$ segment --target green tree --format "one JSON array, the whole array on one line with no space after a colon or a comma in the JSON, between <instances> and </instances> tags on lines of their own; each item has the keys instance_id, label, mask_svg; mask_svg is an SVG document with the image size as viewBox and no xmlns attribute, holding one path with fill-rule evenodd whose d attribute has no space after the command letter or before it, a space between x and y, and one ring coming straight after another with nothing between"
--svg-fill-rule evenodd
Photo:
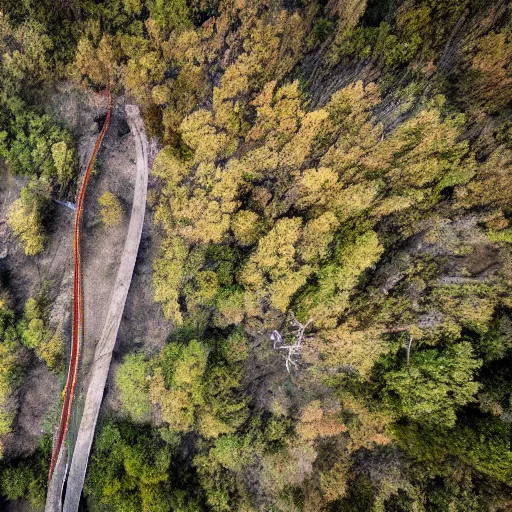
<instances>
[{"instance_id":1,"label":"green tree","mask_svg":"<svg viewBox=\"0 0 512 512\"><path fill-rule=\"evenodd\" d=\"M11 431L11 424L15 417L15 413L11 399L14 392L19 385L22 373L21 356L19 337L19 328L16 324L14 314L6 305L0 302L0 359L2 362L0 366L0 457L3 457L3 447L2 438Z\"/></svg>"},{"instance_id":2,"label":"green tree","mask_svg":"<svg viewBox=\"0 0 512 512\"><path fill-rule=\"evenodd\" d=\"M155 290L155 300L163 304L164 315L178 325L183 324L183 316L180 309L179 299L181 295L181 290L185 280L184 266L188 255L188 246L179 236L173 236L165 239L160 248L159 255L154 264L154 272L153 279Z\"/></svg>"},{"instance_id":3,"label":"green tree","mask_svg":"<svg viewBox=\"0 0 512 512\"><path fill-rule=\"evenodd\" d=\"M107 191L99 197L98 202L101 207L101 214L102 220L105 225L110 227L117 226L121 223L124 215L124 209L119 199L111 192Z\"/></svg>"},{"instance_id":4,"label":"green tree","mask_svg":"<svg viewBox=\"0 0 512 512\"><path fill-rule=\"evenodd\" d=\"M51 454L51 447L52 441L50 436L46 435L39 440L39 444L34 454L9 461L9 465L3 467L0 471L0 489L3 496L12 501L19 500L27 500L34 509L39 509L44 506L47 483L46 475L49 469L49 461Z\"/></svg>"},{"instance_id":5,"label":"green tree","mask_svg":"<svg viewBox=\"0 0 512 512\"><path fill-rule=\"evenodd\" d=\"M29 298L25 305L25 310L21 340L26 347L34 350L39 359L43 360L51 370L57 371L61 369L64 362L64 345L62 325L58 325L56 329L49 324L49 317L46 290L44 290L35 298Z\"/></svg>"},{"instance_id":6,"label":"green tree","mask_svg":"<svg viewBox=\"0 0 512 512\"><path fill-rule=\"evenodd\" d=\"M92 507L120 512L151 511L170 512L169 468L171 463L171 455L168 446L148 428L134 426L127 423L115 423L111 421L102 426L94 445L84 491L88 501Z\"/></svg>"},{"instance_id":7,"label":"green tree","mask_svg":"<svg viewBox=\"0 0 512 512\"><path fill-rule=\"evenodd\" d=\"M178 0L171 2L166 2L163 0L148 0L147 4L149 8L151 16L159 29L161 37L165 37L171 30L182 30L189 27L191 24L189 11L186 0Z\"/></svg>"},{"instance_id":8,"label":"green tree","mask_svg":"<svg viewBox=\"0 0 512 512\"><path fill-rule=\"evenodd\" d=\"M118 369L115 376L115 382L119 392L123 410L127 412L133 420L138 421L144 420L150 412L151 405L149 399L149 367L144 354L128 354Z\"/></svg>"},{"instance_id":9,"label":"green tree","mask_svg":"<svg viewBox=\"0 0 512 512\"><path fill-rule=\"evenodd\" d=\"M231 224L234 235L236 239L242 246L246 246L254 244L258 239L261 232L261 222L259 217L256 213L249 210L240 210L232 219L232 224Z\"/></svg>"},{"instance_id":10,"label":"green tree","mask_svg":"<svg viewBox=\"0 0 512 512\"><path fill-rule=\"evenodd\" d=\"M241 366L231 365L217 365L208 372L204 395L204 404L201 408L198 427L198 431L207 438L215 438L222 434L233 433L244 423L248 415L247 405L249 401L244 396L242 385L243 372Z\"/></svg>"},{"instance_id":11,"label":"green tree","mask_svg":"<svg viewBox=\"0 0 512 512\"><path fill-rule=\"evenodd\" d=\"M20 198L13 202L8 213L8 222L15 235L20 239L24 247L25 254L30 256L35 255L43 251L45 242L47 238L42 225L42 219L47 203L45 199L35 192L34 187L29 186L22 189Z\"/></svg>"},{"instance_id":12,"label":"green tree","mask_svg":"<svg viewBox=\"0 0 512 512\"><path fill-rule=\"evenodd\" d=\"M171 343L162 350L153 376L150 382L150 398L153 403L159 406L162 414L162 418L173 430L185 432L192 430L195 424L197 409L204 404L204 377L208 355L207 347L193 339L189 344L185 345Z\"/></svg>"},{"instance_id":13,"label":"green tree","mask_svg":"<svg viewBox=\"0 0 512 512\"><path fill-rule=\"evenodd\" d=\"M291 298L305 283L307 278L311 271L308 265L299 266L296 260L296 245L301 235L302 229L302 220L296 217L290 219L286 218L278 220L272 230L265 236L260 239L257 250L252 254L248 262L241 272L241 282L259 298L269 297L272 305L282 311L286 311Z\"/></svg>"},{"instance_id":14,"label":"green tree","mask_svg":"<svg viewBox=\"0 0 512 512\"><path fill-rule=\"evenodd\" d=\"M9 167L14 173L37 177L41 176L51 182L57 183L64 188L77 171L77 159L72 138L68 131L55 124L47 114L40 115L35 108L29 106L20 97L12 97L7 100L5 105L0 112L0 156L6 159Z\"/></svg>"},{"instance_id":15,"label":"green tree","mask_svg":"<svg viewBox=\"0 0 512 512\"><path fill-rule=\"evenodd\" d=\"M474 400L480 384L475 381L475 372L483 362L475 357L470 342L461 342L443 350L435 349L422 350L412 355L410 367L405 366L398 370L389 372L385 375L387 399L395 410L398 416L404 416L412 420L427 424L449 427L455 426L457 409Z\"/></svg>"},{"instance_id":16,"label":"green tree","mask_svg":"<svg viewBox=\"0 0 512 512\"><path fill-rule=\"evenodd\" d=\"M309 315L315 318L315 323L321 327L333 328L337 325L337 320L348 308L350 294L357 283L362 273L373 266L379 259L384 250L375 231L370 230L358 236L354 240L339 247L337 257L320 268L318 272L318 285L313 289L307 291L301 301L301 307L307 310Z\"/></svg>"},{"instance_id":17,"label":"green tree","mask_svg":"<svg viewBox=\"0 0 512 512\"><path fill-rule=\"evenodd\" d=\"M82 37L78 42L75 63L77 78L87 80L92 86L112 88L116 83L119 72L119 61L122 55L118 42L114 37L104 34L96 45L93 40L86 36Z\"/></svg>"}]
</instances>

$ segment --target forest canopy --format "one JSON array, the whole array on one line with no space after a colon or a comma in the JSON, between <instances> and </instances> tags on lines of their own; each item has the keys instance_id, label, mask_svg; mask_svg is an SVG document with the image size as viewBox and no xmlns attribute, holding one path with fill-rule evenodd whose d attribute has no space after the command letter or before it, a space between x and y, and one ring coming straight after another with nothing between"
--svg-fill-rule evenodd
<instances>
[{"instance_id":1,"label":"forest canopy","mask_svg":"<svg viewBox=\"0 0 512 512\"><path fill-rule=\"evenodd\" d=\"M158 234L152 262L152 294L172 328L164 345L152 350L135 346L117 360L113 380L115 399L104 406L84 490L87 511L197 512L504 511L512 507L512 200L512 11L508 2L425 0L275 1L253 0L27 0L20 2L0 0L0 166L24 183L8 214L8 224L30 259L43 252L51 231L51 199L62 198L77 186L78 154L74 136L41 107L39 91L63 80L91 93L107 89L140 105L148 131L158 148L151 172L149 210ZM0 305L0 439L11 430L17 412L11 399L23 380L23 356L28 351L56 372L63 372L63 333L51 331L45 294L29 299L23 312L11 309L6 290ZM0 462L0 490L6 500L28 500L39 507L45 484L41 477L47 440L32 455ZM110 191L99 198L104 225L121 225L125 211L119 199Z\"/></svg>"}]
</instances>

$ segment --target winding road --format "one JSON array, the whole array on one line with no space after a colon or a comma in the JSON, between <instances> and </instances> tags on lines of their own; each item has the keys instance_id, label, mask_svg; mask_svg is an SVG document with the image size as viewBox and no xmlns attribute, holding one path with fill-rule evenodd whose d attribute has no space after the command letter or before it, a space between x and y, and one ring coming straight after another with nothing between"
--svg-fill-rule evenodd
<instances>
[{"instance_id":1,"label":"winding road","mask_svg":"<svg viewBox=\"0 0 512 512\"><path fill-rule=\"evenodd\" d=\"M101 336L96 346L84 408L70 465L63 510L67 512L78 511L79 504L97 420L109 371L113 351L134 269L144 221L149 170L148 153L148 142L143 121L138 107L134 105L125 105L128 123L135 141L137 164L132 210L123 252L107 316ZM60 512L62 508L62 496L67 470L67 447L64 441L66 437L76 381L78 358L83 330L83 295L80 264L80 232L79 228L86 186L94 160L110 120L112 104L109 94L109 107L105 124L98 138L91 158L77 203L77 215L75 223L75 283L73 305L73 323L71 357L65 391L65 398L49 476L49 485L45 512Z\"/></svg>"},{"instance_id":2,"label":"winding road","mask_svg":"<svg viewBox=\"0 0 512 512\"><path fill-rule=\"evenodd\" d=\"M63 512L77 512L85 478L88 460L93 440L97 420L109 371L113 351L132 277L142 233L145 211L149 169L148 158L148 142L144 126L138 107L134 105L126 105L127 120L134 138L137 158L137 171L131 216L123 252L109 309L102 334L96 348L94 359L90 375L90 383L86 396L84 409L70 466Z\"/></svg>"},{"instance_id":3,"label":"winding road","mask_svg":"<svg viewBox=\"0 0 512 512\"><path fill-rule=\"evenodd\" d=\"M69 427L69 422L75 390L78 368L78 361L82 342L84 324L82 277L81 272L80 231L84 205L85 194L95 160L110 122L112 110L112 97L108 91L109 104L104 124L96 142L86 170L83 182L77 200L74 233L74 283L72 307L72 335L70 359L64 392L64 396L60 422L57 435L57 439L54 445L48 479L50 483Z\"/></svg>"}]
</instances>

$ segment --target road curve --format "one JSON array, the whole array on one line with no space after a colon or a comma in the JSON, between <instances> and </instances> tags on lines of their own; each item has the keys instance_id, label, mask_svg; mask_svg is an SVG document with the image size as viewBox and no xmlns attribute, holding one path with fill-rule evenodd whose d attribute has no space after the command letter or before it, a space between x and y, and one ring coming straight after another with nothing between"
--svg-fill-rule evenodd
<instances>
[{"instance_id":1,"label":"road curve","mask_svg":"<svg viewBox=\"0 0 512 512\"><path fill-rule=\"evenodd\" d=\"M77 512L85 478L88 460L93 440L97 420L109 371L113 351L127 296L131 281L141 237L145 211L149 169L148 158L148 142L143 121L140 115L139 108L134 105L125 105L128 123L135 140L135 144L137 160L137 171L132 210L128 231L109 309L101 337L97 344L94 358L90 374L90 383L87 391L83 413L71 462L64 503L64 512Z\"/></svg>"}]
</instances>

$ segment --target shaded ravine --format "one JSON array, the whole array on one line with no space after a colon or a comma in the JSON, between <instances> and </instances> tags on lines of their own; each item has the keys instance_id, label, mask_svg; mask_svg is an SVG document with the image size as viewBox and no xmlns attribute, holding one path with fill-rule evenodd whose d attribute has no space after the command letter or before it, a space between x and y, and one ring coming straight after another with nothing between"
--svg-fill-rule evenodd
<instances>
[{"instance_id":1,"label":"shaded ravine","mask_svg":"<svg viewBox=\"0 0 512 512\"><path fill-rule=\"evenodd\" d=\"M97 344L90 375L90 381L85 400L84 409L79 428L70 467L63 510L67 512L78 511L79 503L98 416L108 375L114 347L134 269L144 221L149 170L148 155L148 142L143 121L136 105L125 105L128 122L135 141L137 161L137 171L131 216L128 231L109 309L101 337Z\"/></svg>"}]
</instances>

